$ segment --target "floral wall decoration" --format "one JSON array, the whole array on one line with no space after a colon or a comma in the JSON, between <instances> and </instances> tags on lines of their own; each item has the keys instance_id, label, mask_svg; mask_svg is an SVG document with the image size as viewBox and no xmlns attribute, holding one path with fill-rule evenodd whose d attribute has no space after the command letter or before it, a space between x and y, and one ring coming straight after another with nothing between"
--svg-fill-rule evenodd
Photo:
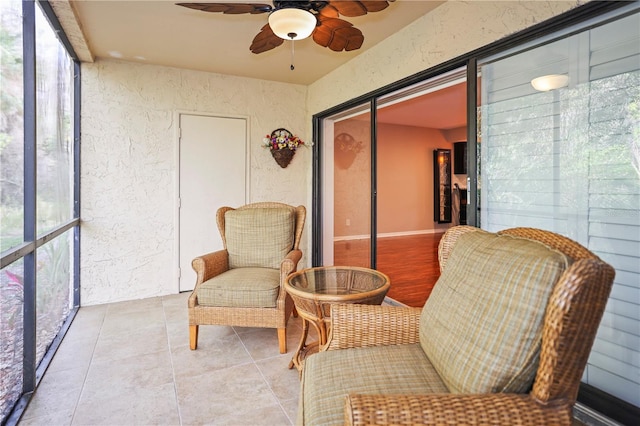
<instances>
[{"instance_id":1,"label":"floral wall decoration","mask_svg":"<svg viewBox=\"0 0 640 426\"><path fill-rule=\"evenodd\" d=\"M292 159L298 147L307 145L298 137L294 135L288 130L283 128L279 128L274 131L263 139L263 146L269 149L276 162L283 168L286 168Z\"/></svg>"}]
</instances>

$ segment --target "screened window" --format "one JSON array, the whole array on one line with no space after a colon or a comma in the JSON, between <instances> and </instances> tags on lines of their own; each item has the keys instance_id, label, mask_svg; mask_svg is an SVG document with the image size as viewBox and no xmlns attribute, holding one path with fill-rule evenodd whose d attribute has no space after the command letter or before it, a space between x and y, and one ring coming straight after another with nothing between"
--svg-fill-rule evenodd
<instances>
[{"instance_id":1,"label":"screened window","mask_svg":"<svg viewBox=\"0 0 640 426\"><path fill-rule=\"evenodd\" d=\"M0 424L15 424L48 364L59 341L58 337L77 306L79 285L77 259L78 214L77 192L79 175L77 166L74 162L78 129L74 116L77 99L74 89L78 80L73 71L79 69L64 46L60 29L54 30L54 25L58 25L48 3L11 0L0 1L0 248L1 256L0 285Z\"/></svg>"},{"instance_id":2,"label":"screened window","mask_svg":"<svg viewBox=\"0 0 640 426\"><path fill-rule=\"evenodd\" d=\"M582 381L637 406L640 406L640 14L636 13L616 21L510 56L480 63L481 82L480 199L482 228L493 231L516 226L530 226L554 231L579 241L616 269L616 280ZM551 86L541 89L533 88L538 77Z\"/></svg>"},{"instance_id":3,"label":"screened window","mask_svg":"<svg viewBox=\"0 0 640 426\"><path fill-rule=\"evenodd\" d=\"M4 419L11 411L13 406L22 394L23 382L23 332L24 328L23 313L23 264L20 260L0 270L0 301L2 305L0 311L0 326L2 346L0 353L0 419Z\"/></svg>"},{"instance_id":4,"label":"screened window","mask_svg":"<svg viewBox=\"0 0 640 426\"><path fill-rule=\"evenodd\" d=\"M73 180L73 128L72 109L73 89L72 61L39 8L36 8L36 122L37 148L37 230L39 235L73 218L72 188Z\"/></svg>"},{"instance_id":5,"label":"screened window","mask_svg":"<svg viewBox=\"0 0 640 426\"><path fill-rule=\"evenodd\" d=\"M0 88L0 156L0 200L2 207L0 211L0 253L23 242L23 233L24 211L23 207L24 193L24 182L23 178L24 162L23 123L23 95L22 10L20 2L0 1Z\"/></svg>"},{"instance_id":6,"label":"screened window","mask_svg":"<svg viewBox=\"0 0 640 426\"><path fill-rule=\"evenodd\" d=\"M24 210L23 206L24 190L23 172L24 168L23 121L23 95L22 10L20 2L12 2L0 1L0 88L0 169L0 253L23 243ZM5 418L21 395L23 383L23 278L23 261L18 261L0 270L0 328L2 345L0 351L0 420Z\"/></svg>"},{"instance_id":7,"label":"screened window","mask_svg":"<svg viewBox=\"0 0 640 426\"><path fill-rule=\"evenodd\" d=\"M37 249L38 266L36 274L36 324L37 328L36 339L36 364L39 364L67 317L73 305L73 296L72 264L73 230L70 230Z\"/></svg>"}]
</instances>

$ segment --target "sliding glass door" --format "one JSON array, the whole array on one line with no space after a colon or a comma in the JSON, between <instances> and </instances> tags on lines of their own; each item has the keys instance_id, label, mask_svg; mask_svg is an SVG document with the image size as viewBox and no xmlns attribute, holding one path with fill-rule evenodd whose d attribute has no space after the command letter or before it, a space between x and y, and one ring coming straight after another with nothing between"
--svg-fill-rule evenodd
<instances>
[{"instance_id":1,"label":"sliding glass door","mask_svg":"<svg viewBox=\"0 0 640 426\"><path fill-rule=\"evenodd\" d=\"M640 13L628 16L535 46L528 46L479 62L481 81L480 203L482 228L492 231L518 226L542 228L565 235L583 244L617 269L615 284L583 378L584 382L635 405L640 406L640 355L638 346L640 325Z\"/></svg>"}]
</instances>

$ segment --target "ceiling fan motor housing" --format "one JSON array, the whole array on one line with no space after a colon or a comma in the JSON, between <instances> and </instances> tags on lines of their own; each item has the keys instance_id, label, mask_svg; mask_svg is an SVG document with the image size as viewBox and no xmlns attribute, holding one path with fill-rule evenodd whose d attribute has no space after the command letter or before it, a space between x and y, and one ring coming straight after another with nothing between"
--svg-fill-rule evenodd
<instances>
[{"instance_id":1,"label":"ceiling fan motor housing","mask_svg":"<svg viewBox=\"0 0 640 426\"><path fill-rule=\"evenodd\" d=\"M280 9L291 8L302 9L302 10L318 12L328 4L328 1L293 1L289 0L279 1L275 0L277 1L273 1L274 7L274 11Z\"/></svg>"}]
</instances>

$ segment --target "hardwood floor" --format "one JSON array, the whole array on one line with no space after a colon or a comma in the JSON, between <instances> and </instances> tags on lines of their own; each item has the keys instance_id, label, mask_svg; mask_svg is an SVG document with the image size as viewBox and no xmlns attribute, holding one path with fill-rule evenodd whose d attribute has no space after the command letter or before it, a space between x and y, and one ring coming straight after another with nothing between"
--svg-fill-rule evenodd
<instances>
[{"instance_id":1,"label":"hardwood floor","mask_svg":"<svg viewBox=\"0 0 640 426\"><path fill-rule=\"evenodd\" d=\"M415 307L423 307L435 283L439 277L439 264L437 258L437 247L442 235L442 233L397 237L387 237L378 239L377 256L377 269L390 277L391 285L388 296L404 304ZM369 266L369 240L350 240L334 242L334 265Z\"/></svg>"}]
</instances>

